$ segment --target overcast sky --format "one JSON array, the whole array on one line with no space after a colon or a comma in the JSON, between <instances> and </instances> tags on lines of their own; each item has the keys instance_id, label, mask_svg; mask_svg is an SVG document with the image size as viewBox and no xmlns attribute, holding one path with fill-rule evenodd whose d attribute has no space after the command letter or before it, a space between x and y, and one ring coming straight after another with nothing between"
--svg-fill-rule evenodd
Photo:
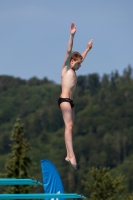
<instances>
[{"instance_id":1,"label":"overcast sky","mask_svg":"<svg viewBox=\"0 0 133 200\"><path fill-rule=\"evenodd\" d=\"M74 40L73 50L78 51L82 53L85 49L87 44L90 39L94 39L93 48L88 54L77 75L86 75L92 73L98 73L101 77L104 73L109 74L113 71L117 70L121 75L124 69L130 64L133 68L133 0L115 0L111 1L103 0L81 0L83 1L76 0L70 1L56 0L0 0L0 75L10 75L15 77L19 77L23 79L28 79L35 76L41 79L45 77L58 83L60 83L60 74L62 65L66 51L68 41L70 32L69 33L70 23L74 22L77 28Z\"/></svg>"}]
</instances>

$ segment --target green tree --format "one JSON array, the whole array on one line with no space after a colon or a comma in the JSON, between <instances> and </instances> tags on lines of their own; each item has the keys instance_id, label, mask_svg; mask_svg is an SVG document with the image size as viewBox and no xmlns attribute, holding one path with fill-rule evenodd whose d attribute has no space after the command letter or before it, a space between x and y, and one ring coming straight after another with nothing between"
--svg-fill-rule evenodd
<instances>
[{"instance_id":1,"label":"green tree","mask_svg":"<svg viewBox=\"0 0 133 200\"><path fill-rule=\"evenodd\" d=\"M30 167L30 165L32 162L30 158L29 152L31 149L30 145L26 139L24 137L24 126L19 118L18 118L14 126L12 131L11 138L10 138L12 142L11 147L12 152L11 153L9 156L9 157L5 166L6 170L6 174L5 177L10 178L29 178L29 175L28 170ZM28 193L28 192L30 188L29 186L24 186L18 185L16 186L9 186L6 190L7 193Z\"/></svg>"},{"instance_id":2,"label":"green tree","mask_svg":"<svg viewBox=\"0 0 133 200\"><path fill-rule=\"evenodd\" d=\"M133 200L133 194L128 194L125 199L126 200Z\"/></svg>"},{"instance_id":3,"label":"green tree","mask_svg":"<svg viewBox=\"0 0 133 200\"><path fill-rule=\"evenodd\" d=\"M92 95L95 95L98 91L100 88L100 78L98 74L96 73L92 74L89 74L88 77L88 87L90 91L91 96Z\"/></svg>"},{"instance_id":4,"label":"green tree","mask_svg":"<svg viewBox=\"0 0 133 200\"><path fill-rule=\"evenodd\" d=\"M92 169L91 167L90 174L92 178L92 181L90 182L82 181L82 185L86 188L84 189L89 192L89 196L88 194L90 200L116 200L121 199L121 195L124 190L124 186L121 183L123 179L123 178L121 175L116 177L117 178L113 178L110 173L110 169L109 168L101 167L98 169L93 167Z\"/></svg>"}]
</instances>

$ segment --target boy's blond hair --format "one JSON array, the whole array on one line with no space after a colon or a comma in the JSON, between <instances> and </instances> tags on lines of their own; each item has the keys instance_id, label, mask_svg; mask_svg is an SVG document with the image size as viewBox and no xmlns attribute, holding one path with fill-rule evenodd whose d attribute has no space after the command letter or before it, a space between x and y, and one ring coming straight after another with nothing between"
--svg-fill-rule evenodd
<instances>
[{"instance_id":1,"label":"boy's blond hair","mask_svg":"<svg viewBox=\"0 0 133 200\"><path fill-rule=\"evenodd\" d=\"M80 58L81 62L83 58L82 55L78 52L72 52L70 60L70 62L73 58L74 61L78 61Z\"/></svg>"}]
</instances>

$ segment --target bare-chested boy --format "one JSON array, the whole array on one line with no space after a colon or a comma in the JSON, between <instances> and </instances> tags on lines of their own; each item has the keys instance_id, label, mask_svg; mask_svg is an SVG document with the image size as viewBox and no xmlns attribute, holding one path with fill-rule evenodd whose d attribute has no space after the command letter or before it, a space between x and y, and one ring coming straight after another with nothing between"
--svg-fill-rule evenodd
<instances>
[{"instance_id":1,"label":"bare-chested boy","mask_svg":"<svg viewBox=\"0 0 133 200\"><path fill-rule=\"evenodd\" d=\"M68 44L66 55L62 69L61 77L62 81L62 91L60 97L58 101L58 104L61 109L65 126L65 141L67 153L67 155L65 159L67 161L75 168L73 169L77 169L77 164L76 159L73 148L72 137L72 133L74 121L74 107L73 98L74 92L76 88L77 81L77 77L75 71L79 69L81 66L81 64L83 61L88 52L92 47L93 42L91 39L87 45L86 50L81 54L77 52L72 52L73 42L74 36L76 32L76 27L74 23L71 23L70 30L70 38Z\"/></svg>"}]
</instances>

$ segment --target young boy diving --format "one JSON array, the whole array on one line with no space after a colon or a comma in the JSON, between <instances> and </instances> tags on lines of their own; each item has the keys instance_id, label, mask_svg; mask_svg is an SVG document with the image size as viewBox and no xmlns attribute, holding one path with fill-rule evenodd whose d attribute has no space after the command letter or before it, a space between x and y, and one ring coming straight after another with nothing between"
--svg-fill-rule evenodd
<instances>
[{"instance_id":1,"label":"young boy diving","mask_svg":"<svg viewBox=\"0 0 133 200\"><path fill-rule=\"evenodd\" d=\"M74 104L73 100L74 92L76 88L77 81L76 70L78 70L81 66L81 64L84 60L87 54L92 47L93 41L94 40L91 40L89 41L85 50L81 55L79 52L72 52L72 51L74 36L76 32L76 27L74 23L71 23L70 30L70 36L67 49L65 59L62 68L61 77L62 91L60 97L58 101L58 104L62 112L62 114L65 126L65 132L64 136L65 138L65 142L67 153L67 155L65 159L67 161L75 168L73 169L77 169L77 164L76 159L73 148L72 135L73 126L74 122Z\"/></svg>"}]
</instances>

